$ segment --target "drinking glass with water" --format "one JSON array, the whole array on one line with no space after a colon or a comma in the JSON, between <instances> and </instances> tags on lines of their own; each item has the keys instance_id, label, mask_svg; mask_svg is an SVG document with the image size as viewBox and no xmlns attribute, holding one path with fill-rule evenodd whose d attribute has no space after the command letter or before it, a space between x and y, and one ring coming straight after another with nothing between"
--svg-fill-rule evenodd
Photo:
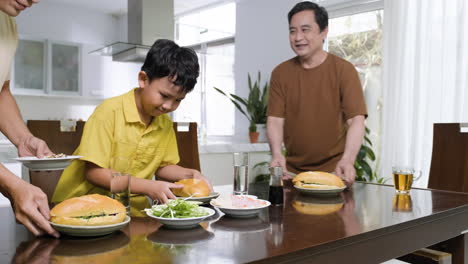
<instances>
[{"instance_id":1,"label":"drinking glass with water","mask_svg":"<svg viewBox=\"0 0 468 264\"><path fill-rule=\"evenodd\" d=\"M131 174L129 173L130 165L130 159L122 157L112 157L110 163L111 176L110 187L111 197L117 200L125 206L128 216L130 213L130 184Z\"/></svg>"},{"instance_id":2,"label":"drinking glass with water","mask_svg":"<svg viewBox=\"0 0 468 264\"><path fill-rule=\"evenodd\" d=\"M233 153L234 169L234 180L233 193L236 195L244 195L248 194L249 176L248 178L249 162L249 153L245 152L235 152L237 153Z\"/></svg>"}]
</instances>

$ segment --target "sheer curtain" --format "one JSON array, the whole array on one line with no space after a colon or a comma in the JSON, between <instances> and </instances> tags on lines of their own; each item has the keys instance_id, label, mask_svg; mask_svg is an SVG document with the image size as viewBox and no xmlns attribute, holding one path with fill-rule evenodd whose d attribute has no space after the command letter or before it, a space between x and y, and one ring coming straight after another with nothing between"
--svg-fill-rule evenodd
<instances>
[{"instance_id":1,"label":"sheer curtain","mask_svg":"<svg viewBox=\"0 0 468 264\"><path fill-rule=\"evenodd\" d=\"M468 4L463 0L387 0L384 4L385 11L384 24L383 57L384 63L383 80L382 157L380 172L382 176L391 177L391 164L405 164L414 165L417 169L422 171L422 176L414 185L420 187L426 187L429 173L432 150L433 123L468 122L468 16Z\"/></svg>"}]
</instances>

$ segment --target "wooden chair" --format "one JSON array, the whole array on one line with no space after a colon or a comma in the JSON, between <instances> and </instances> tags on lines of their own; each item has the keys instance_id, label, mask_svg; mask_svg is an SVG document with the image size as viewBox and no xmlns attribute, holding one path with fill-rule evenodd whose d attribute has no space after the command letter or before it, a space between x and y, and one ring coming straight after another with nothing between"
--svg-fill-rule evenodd
<instances>
[{"instance_id":1,"label":"wooden chair","mask_svg":"<svg viewBox=\"0 0 468 264\"><path fill-rule=\"evenodd\" d=\"M57 154L60 153L71 155L79 145L83 131L83 129L85 122L81 121L77 121L76 124L75 131L65 132L61 132L61 122L57 120L27 120L27 128L37 137L44 140L52 151ZM64 170L57 170L55 171L29 171L30 183L42 189L46 194L49 201L51 201L52 196L59 179L63 171Z\"/></svg>"},{"instance_id":2,"label":"wooden chair","mask_svg":"<svg viewBox=\"0 0 468 264\"><path fill-rule=\"evenodd\" d=\"M461 124L455 123L447 123L445 124L434 124L433 149L428 188L462 192L468 192L468 133L460 132L461 128Z\"/></svg>"},{"instance_id":3,"label":"wooden chair","mask_svg":"<svg viewBox=\"0 0 468 264\"><path fill-rule=\"evenodd\" d=\"M199 171L201 170L199 156L198 148L197 127L197 123L193 122L189 123L175 122L174 121L173 126L176 136L180 160L181 161L177 164L183 167L195 169Z\"/></svg>"},{"instance_id":4,"label":"wooden chair","mask_svg":"<svg viewBox=\"0 0 468 264\"><path fill-rule=\"evenodd\" d=\"M62 153L71 155L79 145L83 131L85 122L79 120L76 124L76 130L71 132L62 132L60 126L60 121L56 120L28 120L27 125L30 131L37 137L46 141L50 149L55 153ZM196 169L200 171L200 164L198 148L197 133L197 123L180 123L174 122L173 126L175 131L180 159L179 165L188 168ZM31 184L39 187L45 192L50 202L56 186L63 170L55 171L29 171L30 180Z\"/></svg>"},{"instance_id":5,"label":"wooden chair","mask_svg":"<svg viewBox=\"0 0 468 264\"><path fill-rule=\"evenodd\" d=\"M445 123L441 124L434 124L433 137L433 144L431 165L429 177L428 188L433 189L462 192L468 192L468 133L460 132L463 124L453 123ZM398 259L415 263L463 263L463 259L452 259L452 254L456 249L450 245L456 240L463 239L462 237L457 237L452 239L429 247L430 249L423 249ZM429 252L431 256L425 259L433 262L424 262L420 257ZM463 249L457 249L464 251Z\"/></svg>"}]
</instances>

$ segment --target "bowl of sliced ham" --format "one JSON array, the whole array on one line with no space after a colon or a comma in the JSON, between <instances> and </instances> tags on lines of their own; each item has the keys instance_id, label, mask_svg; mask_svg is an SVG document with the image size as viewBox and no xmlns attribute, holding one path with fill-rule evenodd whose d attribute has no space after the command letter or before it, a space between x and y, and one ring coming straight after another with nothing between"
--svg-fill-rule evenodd
<instances>
[{"instance_id":1,"label":"bowl of sliced ham","mask_svg":"<svg viewBox=\"0 0 468 264\"><path fill-rule=\"evenodd\" d=\"M210 204L214 207L220 210L227 215L233 217L242 218L253 217L257 216L261 209L266 208L272 204L266 200L259 199L255 196L249 195L222 195L217 198L210 201Z\"/></svg>"}]
</instances>

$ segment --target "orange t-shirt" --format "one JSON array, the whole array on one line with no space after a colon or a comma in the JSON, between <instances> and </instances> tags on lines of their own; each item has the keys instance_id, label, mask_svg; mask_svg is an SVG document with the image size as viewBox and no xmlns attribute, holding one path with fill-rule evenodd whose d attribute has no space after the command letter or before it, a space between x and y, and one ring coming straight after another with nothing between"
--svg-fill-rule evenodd
<instances>
[{"instance_id":1,"label":"orange t-shirt","mask_svg":"<svg viewBox=\"0 0 468 264\"><path fill-rule=\"evenodd\" d=\"M332 54L328 53L327 57L323 63L313 69L306 69L302 67L297 57L287 60L276 67L272 72L270 84L268 110L267 115L277 117L285 118L284 129L284 141L287 152L287 168L296 173L309 170L334 171L337 163L341 158L344 151L347 128L346 120L359 115L367 115L363 92L357 71L351 63Z\"/></svg>"}]
</instances>

